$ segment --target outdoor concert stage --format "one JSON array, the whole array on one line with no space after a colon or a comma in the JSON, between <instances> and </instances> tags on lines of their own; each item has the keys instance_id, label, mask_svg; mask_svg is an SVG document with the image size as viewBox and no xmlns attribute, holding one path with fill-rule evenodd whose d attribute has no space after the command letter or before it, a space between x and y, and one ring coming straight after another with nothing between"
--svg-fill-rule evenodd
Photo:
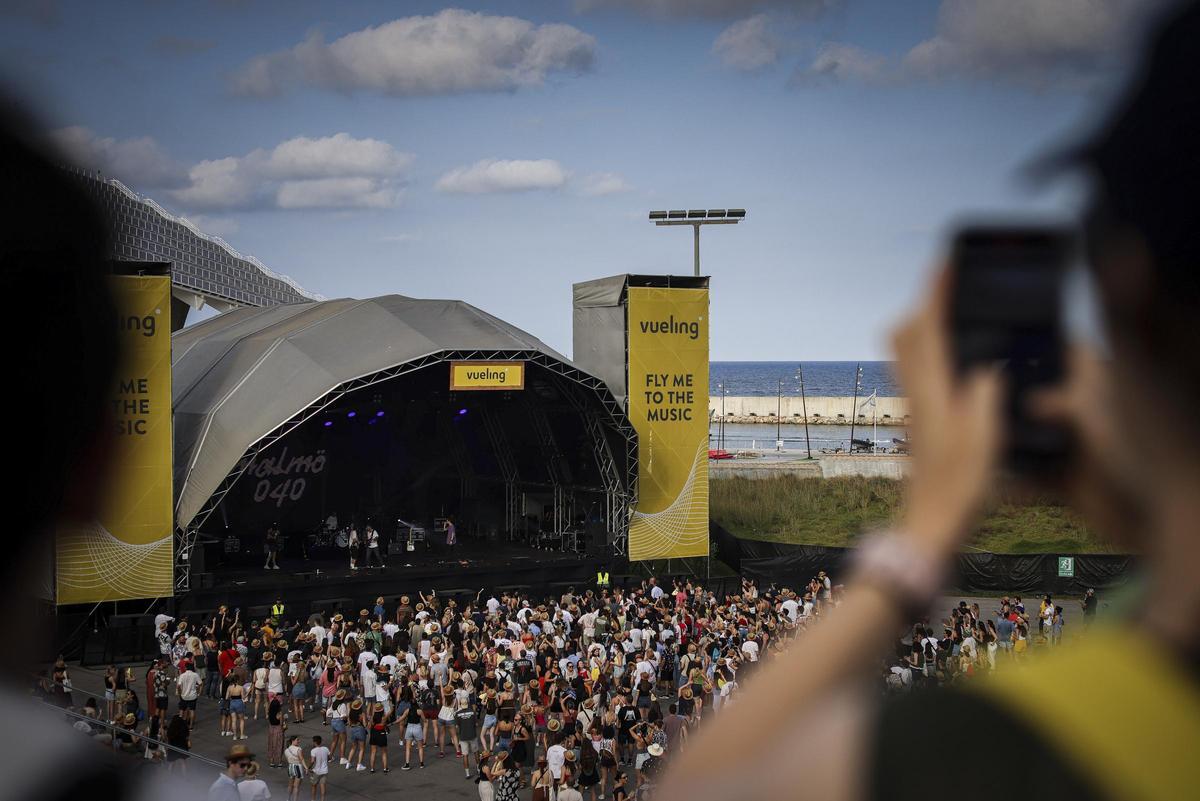
<instances>
[{"instance_id":1,"label":"outdoor concert stage","mask_svg":"<svg viewBox=\"0 0 1200 801\"><path fill-rule=\"evenodd\" d=\"M443 596L474 596L481 588L488 592L503 589L527 589L534 592L556 591L572 585L579 589L593 585L598 568L619 572L613 560L557 551L539 550L520 544L493 543L482 540L460 541L452 552L442 542L385 557L386 568L373 567L350 571L345 549L304 558L287 556L280 559L280 570L263 570L261 555L254 554L251 562L217 567L207 574L213 577L175 600L178 613L210 612L221 604L243 609L243 619L262 619L275 599L283 597L289 617L321 611L331 615L337 611L354 612L383 595L391 605L403 593L416 600L416 592L435 590Z\"/></svg>"},{"instance_id":2,"label":"outdoor concert stage","mask_svg":"<svg viewBox=\"0 0 1200 801\"><path fill-rule=\"evenodd\" d=\"M245 596L247 606L269 604L279 589L308 601L396 594L422 586L446 589L502 583L537 585L594 578L594 557L623 557L637 484L637 438L626 413L605 383L519 329L462 302L392 296L362 300L340 300L263 309L238 309L184 330L173 337L176 520L175 579L177 604L196 609ZM387 572L350 576L344 538L351 526L365 539L367 525L379 531ZM262 571L267 530L282 534L281 571ZM444 551L446 521L453 518L463 553L452 560ZM418 541L414 552L387 553L391 539ZM454 366L474 371L481 386L459 383ZM327 558L304 563L302 552Z\"/></svg>"}]
</instances>

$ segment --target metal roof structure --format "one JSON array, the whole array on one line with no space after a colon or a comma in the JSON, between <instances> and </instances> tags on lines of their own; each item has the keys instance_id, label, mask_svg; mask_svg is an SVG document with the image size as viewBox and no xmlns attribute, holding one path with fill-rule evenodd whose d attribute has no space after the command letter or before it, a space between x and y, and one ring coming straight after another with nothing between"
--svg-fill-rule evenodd
<instances>
[{"instance_id":1,"label":"metal roof structure","mask_svg":"<svg viewBox=\"0 0 1200 801\"><path fill-rule=\"evenodd\" d=\"M614 461L604 432L592 435L613 507L610 518L619 530L611 532L616 538L627 531L628 511L636 492L636 437L622 408L602 380L584 371L533 336L463 301L415 299L394 294L363 300L343 299L260 308L238 308L178 332L173 336L174 471L176 531L183 538L176 549L186 557L196 531L255 455L348 393L438 362L460 359L519 359L538 364L582 387L598 400L579 410L624 443L623 464Z\"/></svg>"}]
</instances>

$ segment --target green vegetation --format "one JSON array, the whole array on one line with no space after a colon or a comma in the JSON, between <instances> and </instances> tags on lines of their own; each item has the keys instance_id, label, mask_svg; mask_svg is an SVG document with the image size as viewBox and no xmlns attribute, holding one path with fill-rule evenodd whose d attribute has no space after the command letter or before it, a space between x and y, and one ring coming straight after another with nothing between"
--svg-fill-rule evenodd
<instances>
[{"instance_id":1,"label":"green vegetation","mask_svg":"<svg viewBox=\"0 0 1200 801\"><path fill-rule=\"evenodd\" d=\"M735 536L747 539L832 546L849 546L865 529L887 523L900 508L904 496L901 482L889 479L856 477L827 479L781 476L764 479L726 478L710 481L710 517ZM1002 497L988 512L966 547L1000 553L1104 553L1113 549L1097 540L1074 512L1045 498L1025 502Z\"/></svg>"}]
</instances>

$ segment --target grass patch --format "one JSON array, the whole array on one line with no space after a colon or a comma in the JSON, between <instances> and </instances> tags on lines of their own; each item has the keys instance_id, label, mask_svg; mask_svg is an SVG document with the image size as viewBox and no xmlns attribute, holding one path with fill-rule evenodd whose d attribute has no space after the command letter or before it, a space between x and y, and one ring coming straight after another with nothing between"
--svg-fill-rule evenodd
<instances>
[{"instance_id":1,"label":"grass patch","mask_svg":"<svg viewBox=\"0 0 1200 801\"><path fill-rule=\"evenodd\" d=\"M903 502L903 483L892 479L855 477L824 479L782 475L763 479L725 478L710 481L710 517L735 536L747 539L829 546L850 546L865 528L881 525L894 518ZM990 510L967 543L968 547L999 553L1105 553L1113 548L1097 540L1075 513L1060 504L1044 499L1017 502L1003 497Z\"/></svg>"}]
</instances>

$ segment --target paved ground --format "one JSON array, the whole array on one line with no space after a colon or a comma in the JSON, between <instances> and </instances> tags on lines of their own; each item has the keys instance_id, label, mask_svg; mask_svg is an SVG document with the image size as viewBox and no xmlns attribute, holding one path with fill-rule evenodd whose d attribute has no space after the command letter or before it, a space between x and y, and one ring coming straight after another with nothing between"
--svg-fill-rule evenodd
<instances>
[{"instance_id":1,"label":"paved ground","mask_svg":"<svg viewBox=\"0 0 1200 801\"><path fill-rule=\"evenodd\" d=\"M403 762L403 750L394 731L389 748L392 770L389 774L346 771L339 766L334 768L328 781L328 797L332 799L349 798L382 798L417 792L419 798L454 799L478 799L476 784L464 778L461 760L454 758L452 749L440 760L433 749L427 749L426 768L406 772L399 769ZM201 698L197 709L197 721L192 740L192 752L220 760L234 741L218 734L217 702ZM936 626L960 600L979 603L985 616L993 612L998 604L995 597L944 596L940 598L931 615L931 623ZM74 685L78 690L102 696L104 671L73 666L71 672ZM288 734L299 734L306 751L311 745L311 736L320 734L328 742L332 735L330 728L321 726L319 716L312 712L303 724L290 724ZM256 753L261 764L265 766L266 724L261 720L247 720L248 746ZM286 778L283 770L264 768L264 778L269 782L273 798L286 799ZM1060 599L1067 613L1068 637L1077 632L1080 613L1077 599ZM205 783L216 776L216 768L193 762L191 774L205 777ZM146 665L135 666L135 674L142 682ZM302 788L301 799L308 799L308 786ZM76 693L76 702L83 703L83 693ZM1027 603L1036 606L1036 599L1028 598ZM173 697L171 708L173 712L177 702Z\"/></svg>"},{"instance_id":2,"label":"paved ground","mask_svg":"<svg viewBox=\"0 0 1200 801\"><path fill-rule=\"evenodd\" d=\"M427 749L425 770L417 769L414 755L413 771L405 772L399 769L403 762L403 751L393 731L389 752L392 768L389 774L347 771L339 766L332 769L328 783L328 799L398 797L402 793L408 797L446 799L479 799L476 784L464 778L461 760L454 758L452 747L444 759L439 759L434 751ZM192 737L192 751L220 761L233 743L232 738L219 736L216 701L201 698L198 704L196 725ZM247 740L243 742L255 752L263 770L262 777L269 783L273 799L287 799L285 770L265 768L267 729L265 720L247 720ZM319 716L312 712L303 724L289 723L288 735L298 734L307 753L313 735L322 735L327 745L332 736L331 730L321 725ZM71 666L71 678L76 689L103 696L103 671ZM207 781L216 778L217 769L194 761L190 768L192 775L204 776ZM134 666L135 674L141 682L145 673L145 665ZM301 799L308 799L309 788L305 786L301 792ZM84 695L77 691L76 702L83 703ZM172 698L171 713L176 709L176 699Z\"/></svg>"}]
</instances>

